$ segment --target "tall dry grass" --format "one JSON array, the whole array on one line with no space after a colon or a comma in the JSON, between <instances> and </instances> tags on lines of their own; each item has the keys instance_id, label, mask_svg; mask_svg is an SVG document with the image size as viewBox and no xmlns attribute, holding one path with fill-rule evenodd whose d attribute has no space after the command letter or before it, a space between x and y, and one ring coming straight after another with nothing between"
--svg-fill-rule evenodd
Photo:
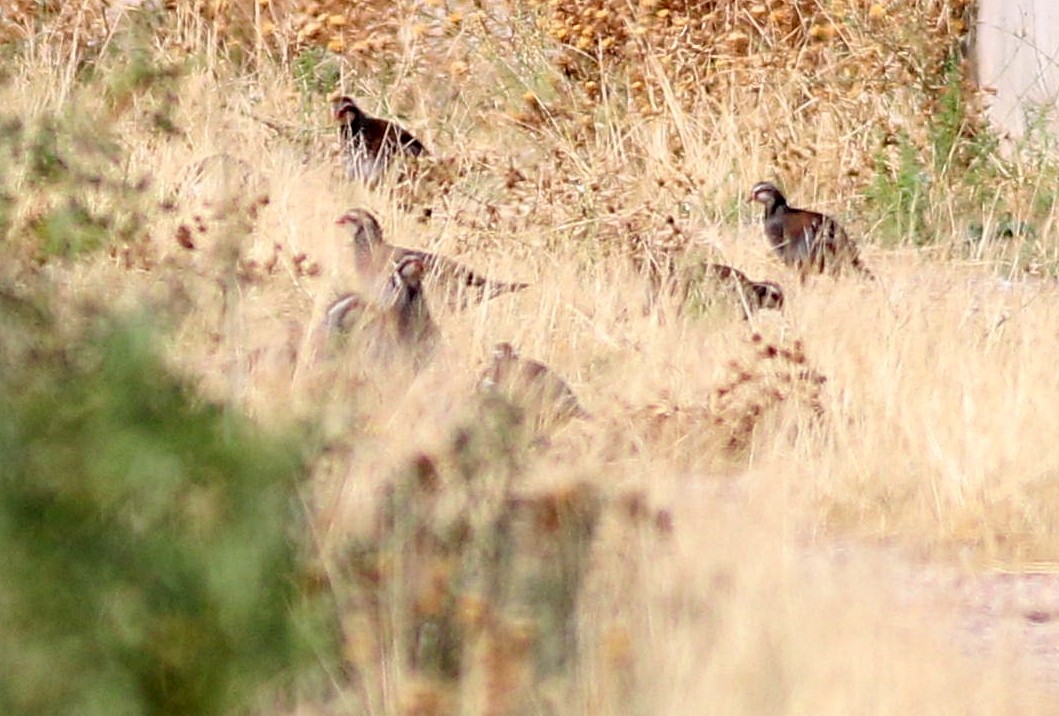
<instances>
[{"instance_id":1,"label":"tall dry grass","mask_svg":"<svg viewBox=\"0 0 1059 716\"><path fill-rule=\"evenodd\" d=\"M1027 152L993 172L996 156L945 164L922 119L942 89L842 79L857 58L900 63L900 49L867 42L873 10L823 3L817 15L782 20L802 32L787 55L776 48L786 35L748 36L745 23L769 20L755 9L720 35L734 49L690 83L651 45L636 45L638 92L616 97L621 57L569 69L553 24L568 21L527 3L486 10L453 5L419 12L422 34L407 36L399 56L318 56L309 83L298 60L315 44L359 52L356 22L308 32L295 4L273 17L245 10L238 52L215 16L178 8L172 24L106 25L99 45L35 36L8 64L0 107L30 130L53 118L70 158L93 151L76 133L89 126L119 147L123 176L150 178L131 210L142 214L142 232L67 259L40 254L33 230L65 197L33 183L25 163L6 171L5 282L44 282L59 303L91 301L119 310L153 310L169 363L198 382L205 397L235 405L272 430L308 425L319 450L312 492L303 496L314 528L321 581L335 598L345 651L329 688L281 709L301 713L829 713L1051 713L1056 706L1000 655L964 654L953 643L954 615L906 607L902 584L863 546L844 567L829 559L838 544L896 544L967 569L1055 561L1059 544L1055 349L1059 288L1048 274L1056 253L1044 176L1056 158ZM333 219L352 205L370 208L396 243L445 252L498 277L533 283L531 289L455 315L434 306L444 339L433 362L420 373L350 355L325 360L314 339L324 308L337 293L356 286L347 245ZM745 191L762 178L780 181L793 202L835 213L858 235L878 282L816 280L803 285L769 256ZM436 155L410 178L392 177L376 191L345 182L337 174L326 102L327 77L380 113L400 117ZM498 405L482 405L473 388L491 345L504 339L565 375L592 416L533 443ZM673 306L649 307L643 264L673 254L717 259L786 286L787 308L744 321L722 307L679 315ZM559 632L541 621L538 582L573 592L574 647L550 671L540 655ZM890 213L910 208L900 194L902 146L919 152L921 220L883 236ZM128 57L104 49L127 41L160 66L178 67L171 78L114 88ZM422 656L426 628L457 633L458 667ZM887 8L897 17L951 16L964 5L907 2ZM1004 212L1033 218L1037 232L989 241ZM552 574L549 566L568 551L576 568ZM954 147L975 140L969 127L956 127ZM105 209L108 197L87 191L86 206ZM507 578L527 587L514 595L496 586ZM511 539L510 561L487 557ZM967 230L977 223L985 238L969 246ZM509 519L515 536L490 532Z\"/></svg>"}]
</instances>

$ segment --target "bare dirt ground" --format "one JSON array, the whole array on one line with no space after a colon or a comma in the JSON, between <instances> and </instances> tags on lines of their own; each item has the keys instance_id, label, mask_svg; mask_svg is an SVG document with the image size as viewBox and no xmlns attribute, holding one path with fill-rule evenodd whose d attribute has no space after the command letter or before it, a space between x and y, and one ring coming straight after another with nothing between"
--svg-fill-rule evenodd
<instances>
[{"instance_id":1,"label":"bare dirt ground","mask_svg":"<svg viewBox=\"0 0 1059 716\"><path fill-rule=\"evenodd\" d=\"M963 567L924 559L903 548L891 547L871 547L845 542L834 546L816 545L808 549L811 573L840 580L857 579L859 572L870 571L876 582L889 585L879 596L881 602L893 604L895 621L909 620L913 628L925 621L940 627L938 635L971 662L1008 667L1059 700L1059 565L1046 564L1009 571L1002 567Z\"/></svg>"}]
</instances>

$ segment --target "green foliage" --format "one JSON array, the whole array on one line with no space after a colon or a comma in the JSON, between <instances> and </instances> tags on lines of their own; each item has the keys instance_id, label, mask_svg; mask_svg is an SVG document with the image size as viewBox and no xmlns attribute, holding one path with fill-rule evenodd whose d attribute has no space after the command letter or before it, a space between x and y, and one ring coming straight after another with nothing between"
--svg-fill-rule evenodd
<instances>
[{"instance_id":1,"label":"green foliage","mask_svg":"<svg viewBox=\"0 0 1059 716\"><path fill-rule=\"evenodd\" d=\"M205 405L153 355L147 330L100 317L86 334L69 340L61 334L42 303L0 294L0 327L6 338L0 353L0 513L0 663L0 712L12 714L221 714L246 705L260 694L260 689L295 664L299 653L292 614L298 574L297 546L292 539L292 494L305 469L295 449L257 434L243 419L221 408Z\"/></svg>"},{"instance_id":2,"label":"green foliage","mask_svg":"<svg viewBox=\"0 0 1059 716\"><path fill-rule=\"evenodd\" d=\"M89 213L84 207L74 200L68 204L54 209L32 225L32 229L44 254L49 257L70 257L96 249L103 245L107 237L107 225L106 221Z\"/></svg>"},{"instance_id":3,"label":"green foliage","mask_svg":"<svg viewBox=\"0 0 1059 716\"><path fill-rule=\"evenodd\" d=\"M108 130L113 124L106 118L67 113L62 110L28 119L0 115L0 148L7 160L0 168L0 237L22 240L41 262L54 258L72 258L104 248L115 240L135 243L146 237L145 215L151 208L147 177L130 178L125 167L125 151ZM12 221L19 203L33 207L20 224Z\"/></svg>"},{"instance_id":4,"label":"green foliage","mask_svg":"<svg viewBox=\"0 0 1059 716\"><path fill-rule=\"evenodd\" d=\"M992 188L995 184L998 140L994 132L975 118L965 96L964 80L958 54L953 53L945 64L943 85L935 100L935 111L930 114L928 129L934 157L934 170L936 177L961 186L957 196L968 197L972 205L960 207L965 210L978 211L982 201L993 201Z\"/></svg>"},{"instance_id":5,"label":"green foliage","mask_svg":"<svg viewBox=\"0 0 1059 716\"><path fill-rule=\"evenodd\" d=\"M938 81L929 85L926 98L930 107L926 123L927 143L916 143L904 130L886 137L876 157L875 171L865 195L880 220L879 233L885 247L904 242L921 245L932 242L936 234L948 235L943 229L944 217L932 214L930 191L934 187L936 195L942 186L950 189L949 196L957 201L958 213L978 214L984 204L996 203L995 186L1001 162L997 156L998 138L976 114L973 105L969 104L958 51L953 50L944 63ZM952 227L961 232L965 227Z\"/></svg>"},{"instance_id":6,"label":"green foliage","mask_svg":"<svg viewBox=\"0 0 1059 716\"><path fill-rule=\"evenodd\" d=\"M50 118L44 118L38 125L29 140L26 161L28 173L28 178L33 184L46 185L60 182L69 171L69 166L62 158L58 143L58 134L54 121ZM9 125L16 132L21 128L21 124L17 121Z\"/></svg>"},{"instance_id":7,"label":"green foliage","mask_svg":"<svg viewBox=\"0 0 1059 716\"><path fill-rule=\"evenodd\" d=\"M114 105L123 106L135 96L148 90L161 80L171 78L175 70L158 65L144 48L137 48L129 54L121 56L120 60L109 67L106 73L106 87L108 98Z\"/></svg>"},{"instance_id":8,"label":"green foliage","mask_svg":"<svg viewBox=\"0 0 1059 716\"><path fill-rule=\"evenodd\" d=\"M874 176L865 196L883 218L880 230L883 245L891 246L905 240L919 245L928 242L926 214L930 176L920 160L919 153L906 134L902 133L897 136L897 159L892 164L882 152L877 156Z\"/></svg>"},{"instance_id":9,"label":"green foliage","mask_svg":"<svg viewBox=\"0 0 1059 716\"><path fill-rule=\"evenodd\" d=\"M944 74L945 82L936 101L937 107L930 120L929 129L934 151L934 170L939 174L943 173L957 160L956 151L966 127L967 117L961 82L961 75L957 59L954 55L946 63Z\"/></svg>"},{"instance_id":10,"label":"green foliage","mask_svg":"<svg viewBox=\"0 0 1059 716\"><path fill-rule=\"evenodd\" d=\"M734 295L722 281L702 271L688 271L683 278L688 287L687 294L680 306L681 311L690 318L701 320L716 316L724 320L744 309L738 297Z\"/></svg>"},{"instance_id":11,"label":"green foliage","mask_svg":"<svg viewBox=\"0 0 1059 716\"><path fill-rule=\"evenodd\" d=\"M146 5L124 16L109 41L84 48L77 66L77 77L81 85L105 100L111 121L135 107L140 111L147 110L150 128L164 135L181 135L173 117L180 89L179 85L186 68L187 60L174 60L158 50L158 40L165 33L166 15L164 9Z\"/></svg>"},{"instance_id":12,"label":"green foliage","mask_svg":"<svg viewBox=\"0 0 1059 716\"><path fill-rule=\"evenodd\" d=\"M9 194L0 189L0 238L4 237L7 233L11 224L12 218L12 211L15 206L15 199Z\"/></svg>"},{"instance_id":13,"label":"green foliage","mask_svg":"<svg viewBox=\"0 0 1059 716\"><path fill-rule=\"evenodd\" d=\"M1012 173L1023 178L1032 188L1032 218L1044 220L1051 215L1059 201L1059 138L1051 127L1053 108L1043 107L1030 107L1025 110L1026 131L1024 136L1015 144L1014 152L1017 157L1017 165L1005 167Z\"/></svg>"},{"instance_id":14,"label":"green foliage","mask_svg":"<svg viewBox=\"0 0 1059 716\"><path fill-rule=\"evenodd\" d=\"M105 51L85 59L78 83L62 105L46 107L27 117L0 112L0 191L0 237L28 248L28 253L41 262L56 258L75 258L118 242L137 243L147 238L146 217L155 207L147 191L151 179L150 175L130 176L128 149L117 123L133 110L145 111L148 128L167 136L181 133L173 117L183 66L165 61L152 49L149 19L136 14L140 21L116 35ZM19 214L19 204L30 209Z\"/></svg>"},{"instance_id":15,"label":"green foliage","mask_svg":"<svg viewBox=\"0 0 1059 716\"><path fill-rule=\"evenodd\" d=\"M1029 105L1024 110L1025 133L1019 145L1020 154L1030 161L1038 163L1042 163L1055 156L1059 147L1059 140L1052 129L1052 124L1054 117L1054 107L1048 106L1037 106Z\"/></svg>"},{"instance_id":16,"label":"green foliage","mask_svg":"<svg viewBox=\"0 0 1059 716\"><path fill-rule=\"evenodd\" d=\"M311 48L301 53L294 59L292 67L293 77L303 94L321 94L326 95L338 89L341 73L340 65L337 57L323 48Z\"/></svg>"}]
</instances>

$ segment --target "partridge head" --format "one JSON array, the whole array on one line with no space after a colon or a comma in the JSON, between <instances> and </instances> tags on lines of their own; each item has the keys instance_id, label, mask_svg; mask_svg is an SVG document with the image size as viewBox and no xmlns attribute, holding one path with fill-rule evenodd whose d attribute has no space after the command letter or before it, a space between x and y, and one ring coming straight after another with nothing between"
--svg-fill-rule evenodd
<instances>
[{"instance_id":1,"label":"partridge head","mask_svg":"<svg viewBox=\"0 0 1059 716\"><path fill-rule=\"evenodd\" d=\"M362 209L352 209L337 219L336 224L347 230L354 251L355 265L358 273L370 272L375 273L383 269L391 256L386 255L377 260L375 256L377 252L389 254L385 250L387 246L383 238L382 230L376 218L369 211Z\"/></svg>"}]
</instances>

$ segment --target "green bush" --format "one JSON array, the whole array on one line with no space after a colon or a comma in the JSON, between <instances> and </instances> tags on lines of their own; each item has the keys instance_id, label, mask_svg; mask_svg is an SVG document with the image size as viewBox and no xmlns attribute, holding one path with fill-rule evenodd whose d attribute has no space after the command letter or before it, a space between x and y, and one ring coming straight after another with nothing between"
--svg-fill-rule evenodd
<instances>
[{"instance_id":1,"label":"green bush","mask_svg":"<svg viewBox=\"0 0 1059 716\"><path fill-rule=\"evenodd\" d=\"M293 447L260 436L239 415L203 403L184 382L172 376L152 352L148 330L97 316L92 328L68 339L40 304L0 292L0 456L0 664L0 714L220 714L250 703L297 662L298 547L293 537L293 493L305 470Z\"/></svg>"},{"instance_id":2,"label":"green bush","mask_svg":"<svg viewBox=\"0 0 1059 716\"><path fill-rule=\"evenodd\" d=\"M884 246L892 246L905 242L921 245L931 242L927 221L928 193L932 177L920 160L918 151L907 135L901 131L895 140L898 148L896 161L891 161L881 153L876 159L875 172L870 185L865 192L869 203L884 220L878 229Z\"/></svg>"},{"instance_id":3,"label":"green bush","mask_svg":"<svg viewBox=\"0 0 1059 716\"><path fill-rule=\"evenodd\" d=\"M327 95L339 88L341 77L340 64L336 56L320 48L313 48L303 52L296 57L292 64L292 70L295 81L305 95L314 94Z\"/></svg>"}]
</instances>

